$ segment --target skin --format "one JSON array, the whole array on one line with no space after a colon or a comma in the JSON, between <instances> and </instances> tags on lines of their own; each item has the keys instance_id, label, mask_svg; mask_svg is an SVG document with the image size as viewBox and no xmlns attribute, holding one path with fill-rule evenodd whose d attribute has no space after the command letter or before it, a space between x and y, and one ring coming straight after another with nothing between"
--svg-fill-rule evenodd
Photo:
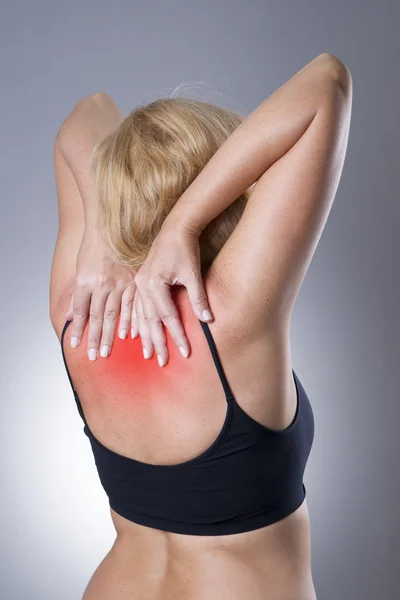
<instances>
[{"instance_id":1,"label":"skin","mask_svg":"<svg viewBox=\"0 0 400 600\"><path fill-rule=\"evenodd\" d=\"M86 323L89 322L88 353L89 360L96 360L100 346L109 350L114 336L116 320L120 311L123 318L121 325L128 329L130 325L133 300L135 290L133 273L126 267L119 265L104 253L96 227L96 209L97 199L94 176L89 166L92 150L107 134L123 120L124 116L116 104L105 93L97 93L80 100L62 124L56 138L54 150L54 157L58 202L59 226L56 248L56 252L63 252L63 244L73 242L70 236L78 236L78 249L74 255L74 264L71 270L74 274L73 292L65 315L65 319L73 319L71 344L73 348L78 346ZM54 298L50 297L51 311Z\"/></svg>"},{"instance_id":2,"label":"skin","mask_svg":"<svg viewBox=\"0 0 400 600\"><path fill-rule=\"evenodd\" d=\"M184 287L174 290L173 295L191 343L192 351L188 359L183 360L167 332L170 357L167 365L160 370L155 358L144 361L139 338L121 340L116 335L110 357L93 362L86 360L84 344L75 350L69 346L70 332L67 328L64 344L67 363L91 430L102 443L119 454L154 464L176 464L193 458L210 446L220 431L226 412L226 402L203 331L192 312L186 291ZM227 536L188 536L159 531L130 522L109 509L116 533L115 542L92 576L83 594L83 600L146 598L157 600L174 600L179 597L195 600L207 600L211 597L258 600L269 598L276 600L316 600L311 571L310 523L306 499L299 509L285 519L259 530ZM230 312L217 285L210 279L205 284L216 319L210 327L232 389L241 406L255 419L273 429L283 429L292 422L296 406L296 394L292 384L290 346L287 330L280 330L256 341L235 332L229 325ZM54 318L60 338L64 312L72 286L60 298L59 308Z\"/></svg>"},{"instance_id":3,"label":"skin","mask_svg":"<svg viewBox=\"0 0 400 600\"><path fill-rule=\"evenodd\" d=\"M169 316L174 314L174 306L167 294L171 278L185 281L201 278L194 256L195 241L207 225L247 189L255 185L243 215L210 269L236 307L238 315L248 311L254 318L248 325L255 331L289 319L294 302L328 216L339 181L344 159L349 130L352 95L351 74L339 59L325 52L313 60L257 107L236 129L220 147L179 199L167 217L144 263L134 278L141 299L143 316L157 353L165 352L162 319L172 333L178 322L175 318L169 324Z\"/></svg>"},{"instance_id":4,"label":"skin","mask_svg":"<svg viewBox=\"0 0 400 600\"><path fill-rule=\"evenodd\" d=\"M132 337L138 335L140 328L143 347L151 359L154 351L154 346L145 322L137 318L134 306L136 288L133 274L130 268L113 261L104 251L101 245L96 223L97 198L93 173L88 167L93 148L124 119L123 113L111 98L105 93L97 93L80 100L62 124L57 136L56 151L60 156L56 160L69 168L67 177L74 180L69 186L74 188L74 195L79 194L81 207L71 206L71 201L60 201L63 192L58 189L59 207L59 239L65 231L72 231L72 224L77 218L76 212L83 208L84 230L76 260L76 273L73 292L64 317L69 320L73 319L71 345L76 348L79 344L85 327L89 322L89 334L87 340L88 358L95 361L99 355L106 357L111 350L118 316L121 315L119 336L124 339L131 328ZM195 314L203 321L211 321L212 317L201 278L192 279L190 267L188 271L180 274L180 280L187 286ZM190 352L190 345L178 317L171 323L177 312L172 302L167 322L176 345L182 348L184 356ZM162 359L161 364L165 364L169 358L165 348L161 349L158 341L158 354ZM139 296L138 302L141 313L141 300ZM189 262L193 262L192 256L187 256Z\"/></svg>"},{"instance_id":5,"label":"skin","mask_svg":"<svg viewBox=\"0 0 400 600\"><path fill-rule=\"evenodd\" d=\"M241 220L212 265L203 285L215 320L209 324L228 380L238 403L252 417L272 429L283 429L292 421L296 406L290 347L290 317L293 305L328 215L340 177L347 144L351 107L351 79L344 65L330 55L320 55L272 95L231 135L188 190L189 204L183 202L172 211L154 245L154 251L137 282L145 320L166 296L148 308L155 292L150 293L149 280L176 262L180 245L187 248L186 258L190 256L196 234L230 196L237 197L239 188L258 180ZM221 428L227 406L206 341L185 288L177 289L172 298L192 349L190 356L183 360L173 343L177 341L166 327L164 333L170 359L162 369L157 368L154 355L147 363L140 355L141 339L119 340L115 335L111 355L94 362L86 360L84 344L71 349L69 329L65 339L66 358L90 428L103 444L122 455L155 464L176 464L191 459L210 446ZM316 600L311 574L310 525L306 500L299 509L285 519L262 529L232 536L184 536L142 527L110 511L116 531L116 542L93 575L83 596L84 600L100 600L133 598L205 600L211 597L258 600ZM59 207L69 206L68 225L60 226L52 268L50 296L52 323L59 340L75 285L77 258L85 232L83 209L74 205L82 201L73 174L56 141L55 166ZM149 330L157 350L160 325L151 320ZM239 162L242 147L248 150ZM204 203L200 211L201 190Z\"/></svg>"}]
</instances>

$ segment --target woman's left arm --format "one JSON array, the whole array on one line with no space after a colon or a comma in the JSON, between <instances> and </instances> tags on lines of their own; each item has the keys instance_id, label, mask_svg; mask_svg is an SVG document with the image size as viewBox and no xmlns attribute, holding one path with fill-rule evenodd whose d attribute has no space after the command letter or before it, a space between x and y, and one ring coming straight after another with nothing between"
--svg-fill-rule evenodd
<instances>
[{"instance_id":1,"label":"woman's left arm","mask_svg":"<svg viewBox=\"0 0 400 600\"><path fill-rule=\"evenodd\" d=\"M123 120L124 116L118 107L107 94L98 93L81 99L62 124L58 133L56 142L64 159L74 178L82 200L85 224L81 244L76 260L76 272L74 280L74 289L66 319L73 319L71 335L71 342L75 348L82 338L86 324L89 318L88 347L89 358L97 358L99 348L108 347L108 352L101 352L102 356L107 356L111 349L119 314L121 309L120 331L125 328L128 333L131 323L132 307L135 290L134 275L130 268L117 263L104 254L97 230L97 197L93 172L90 168L90 158L94 147ZM68 227L67 217L64 219L59 206L59 236L65 235L64 227Z\"/></svg>"},{"instance_id":2,"label":"woman's left arm","mask_svg":"<svg viewBox=\"0 0 400 600\"><path fill-rule=\"evenodd\" d=\"M97 203L94 179L89 168L90 158L94 147L115 128L119 125L125 117L117 105L107 94L100 92L83 98L77 104L61 125L57 136L59 140L62 153L72 171L82 198L85 217L85 229L90 232L94 232L96 228Z\"/></svg>"}]
</instances>

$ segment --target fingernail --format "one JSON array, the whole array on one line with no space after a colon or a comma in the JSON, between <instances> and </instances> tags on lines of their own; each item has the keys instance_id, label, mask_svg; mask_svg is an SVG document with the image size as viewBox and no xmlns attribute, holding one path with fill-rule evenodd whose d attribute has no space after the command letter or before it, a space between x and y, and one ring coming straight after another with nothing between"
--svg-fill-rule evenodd
<instances>
[{"instance_id":1,"label":"fingernail","mask_svg":"<svg viewBox=\"0 0 400 600\"><path fill-rule=\"evenodd\" d=\"M79 343L79 339L76 337L71 337L71 346L72 348L76 348L77 347Z\"/></svg>"},{"instance_id":2,"label":"fingernail","mask_svg":"<svg viewBox=\"0 0 400 600\"><path fill-rule=\"evenodd\" d=\"M148 357L148 353L146 348L143 348L143 354L145 359L149 358Z\"/></svg>"},{"instance_id":3,"label":"fingernail","mask_svg":"<svg viewBox=\"0 0 400 600\"><path fill-rule=\"evenodd\" d=\"M207 310L203 310L202 315L202 316L205 320L209 320L213 319L213 318L210 311L206 309Z\"/></svg>"},{"instance_id":4,"label":"fingernail","mask_svg":"<svg viewBox=\"0 0 400 600\"><path fill-rule=\"evenodd\" d=\"M188 353L183 346L179 346L179 350L183 357L184 355L185 359L188 355Z\"/></svg>"},{"instance_id":5,"label":"fingernail","mask_svg":"<svg viewBox=\"0 0 400 600\"><path fill-rule=\"evenodd\" d=\"M89 359L93 361L96 360L97 356L97 350L95 349L89 349L88 354Z\"/></svg>"},{"instance_id":6,"label":"fingernail","mask_svg":"<svg viewBox=\"0 0 400 600\"><path fill-rule=\"evenodd\" d=\"M136 336L137 338L138 333L134 327L132 327L131 330L131 336L133 340Z\"/></svg>"},{"instance_id":7,"label":"fingernail","mask_svg":"<svg viewBox=\"0 0 400 600\"><path fill-rule=\"evenodd\" d=\"M101 357L107 357L109 354L110 349L109 346L105 345L103 345L102 347L101 345L100 353Z\"/></svg>"},{"instance_id":8,"label":"fingernail","mask_svg":"<svg viewBox=\"0 0 400 600\"><path fill-rule=\"evenodd\" d=\"M127 334L127 330L125 329L120 329L119 332L119 338L124 339L126 338Z\"/></svg>"},{"instance_id":9,"label":"fingernail","mask_svg":"<svg viewBox=\"0 0 400 600\"><path fill-rule=\"evenodd\" d=\"M159 355L157 355L158 362L160 367L162 367L164 364L162 357Z\"/></svg>"}]
</instances>

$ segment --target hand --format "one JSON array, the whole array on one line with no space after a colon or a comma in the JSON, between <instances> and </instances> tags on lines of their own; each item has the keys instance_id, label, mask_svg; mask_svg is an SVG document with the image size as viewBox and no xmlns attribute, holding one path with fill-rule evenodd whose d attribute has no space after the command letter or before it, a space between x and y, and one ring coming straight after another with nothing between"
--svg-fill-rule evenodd
<instances>
[{"instance_id":1,"label":"hand","mask_svg":"<svg viewBox=\"0 0 400 600\"><path fill-rule=\"evenodd\" d=\"M136 288L134 278L134 273L131 268L117 263L105 254L98 237L95 233L91 234L85 231L77 258L76 283L69 310L65 316L68 321L72 319L71 344L74 348L80 343L88 318L90 317L88 337L88 355L91 360L96 360L100 346L100 355L106 357L110 353L120 310L121 314L119 333L119 338L125 338L129 330L132 318L133 302Z\"/></svg>"},{"instance_id":2,"label":"hand","mask_svg":"<svg viewBox=\"0 0 400 600\"><path fill-rule=\"evenodd\" d=\"M201 274L200 257L199 234L182 225L175 225L170 213L153 243L146 260L138 271L135 278L136 288L132 317L133 325L141 335L145 358L151 358L155 347L160 366L164 366L168 359L168 350L166 344L166 338L162 323L167 327L173 339L184 357L188 356L190 349L189 341L186 336L176 307L171 297L170 286L177 284L182 284L187 288L192 307L196 315L200 320L209 321L213 319L208 302Z\"/></svg>"}]
</instances>

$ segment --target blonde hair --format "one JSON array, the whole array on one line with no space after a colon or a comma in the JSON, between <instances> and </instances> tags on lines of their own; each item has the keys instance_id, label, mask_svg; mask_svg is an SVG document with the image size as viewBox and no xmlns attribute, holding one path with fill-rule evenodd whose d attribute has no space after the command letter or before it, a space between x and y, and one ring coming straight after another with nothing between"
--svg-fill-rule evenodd
<instances>
[{"instance_id":1,"label":"blonde hair","mask_svg":"<svg viewBox=\"0 0 400 600\"><path fill-rule=\"evenodd\" d=\"M141 267L165 219L180 197L222 144L245 118L240 114L200 100L179 97L158 99L146 105L141 105L133 109L125 119L93 149L91 164L94 171L98 196L98 224L101 238L105 251L120 263L130 266L135 272ZM250 188L204 228L200 238L200 258L202 274L207 270L235 228L241 217L250 193Z\"/></svg>"}]
</instances>

